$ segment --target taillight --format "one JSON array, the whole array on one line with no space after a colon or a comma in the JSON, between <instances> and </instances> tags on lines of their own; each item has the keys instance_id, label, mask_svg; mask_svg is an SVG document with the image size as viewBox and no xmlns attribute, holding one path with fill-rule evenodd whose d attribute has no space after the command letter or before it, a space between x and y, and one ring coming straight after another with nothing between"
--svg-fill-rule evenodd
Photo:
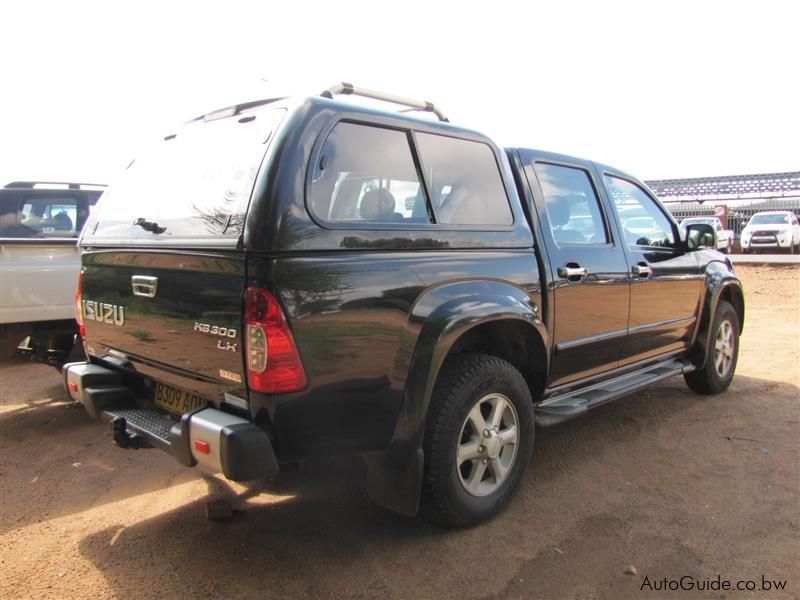
<instances>
[{"instance_id":1,"label":"taillight","mask_svg":"<svg viewBox=\"0 0 800 600\"><path fill-rule=\"evenodd\" d=\"M82 269L79 274L77 289L75 297L75 316L79 328L81 339L86 339L86 331L84 323L82 307L83 282L84 273Z\"/></svg>"},{"instance_id":2,"label":"taillight","mask_svg":"<svg viewBox=\"0 0 800 600\"><path fill-rule=\"evenodd\" d=\"M266 393L283 393L299 391L307 387L307 380L299 354L284 314L276 298L267 290L260 288L247 288L245 300L245 358L250 389Z\"/></svg>"}]
</instances>

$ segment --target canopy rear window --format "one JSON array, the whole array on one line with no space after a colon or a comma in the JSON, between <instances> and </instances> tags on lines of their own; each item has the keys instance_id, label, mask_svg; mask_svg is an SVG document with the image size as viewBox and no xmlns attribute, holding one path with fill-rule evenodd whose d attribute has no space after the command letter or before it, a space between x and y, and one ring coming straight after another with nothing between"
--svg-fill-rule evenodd
<instances>
[{"instance_id":1,"label":"canopy rear window","mask_svg":"<svg viewBox=\"0 0 800 600\"><path fill-rule=\"evenodd\" d=\"M187 239L209 242L236 239L240 236L252 189L269 141L285 113L284 109L271 109L211 121L196 121L186 124L173 135L169 135L132 163L121 176L103 195L85 229L83 239L89 243L120 242L157 245Z\"/></svg>"}]
</instances>

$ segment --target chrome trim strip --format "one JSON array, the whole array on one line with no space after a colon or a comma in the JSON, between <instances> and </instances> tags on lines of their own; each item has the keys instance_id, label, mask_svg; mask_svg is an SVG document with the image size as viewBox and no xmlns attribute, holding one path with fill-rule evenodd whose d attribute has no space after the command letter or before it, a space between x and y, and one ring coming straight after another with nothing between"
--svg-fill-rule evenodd
<instances>
[{"instance_id":1,"label":"chrome trim strip","mask_svg":"<svg viewBox=\"0 0 800 600\"><path fill-rule=\"evenodd\" d=\"M76 246L78 245L78 238L76 237L69 238L61 237L37 238L15 238L0 238L0 245L32 245L36 246L41 245Z\"/></svg>"},{"instance_id":2,"label":"chrome trim strip","mask_svg":"<svg viewBox=\"0 0 800 600\"><path fill-rule=\"evenodd\" d=\"M576 339L561 343L557 343L555 348L556 352L566 351L580 346L627 336L628 332L627 328L598 334L591 336Z\"/></svg>"},{"instance_id":3,"label":"chrome trim strip","mask_svg":"<svg viewBox=\"0 0 800 600\"><path fill-rule=\"evenodd\" d=\"M670 328L676 328L680 324L684 324L688 326L692 324L697 320L696 316L688 316L664 321L631 327L628 330L628 334L638 333L649 330L662 328L666 326L670 326Z\"/></svg>"}]
</instances>

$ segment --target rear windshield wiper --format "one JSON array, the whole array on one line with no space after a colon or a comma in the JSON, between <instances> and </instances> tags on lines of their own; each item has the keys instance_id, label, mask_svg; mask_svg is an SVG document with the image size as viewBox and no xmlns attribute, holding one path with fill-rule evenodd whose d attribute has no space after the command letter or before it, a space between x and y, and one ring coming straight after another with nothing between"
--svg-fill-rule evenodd
<instances>
[{"instance_id":1,"label":"rear windshield wiper","mask_svg":"<svg viewBox=\"0 0 800 600\"><path fill-rule=\"evenodd\" d=\"M148 221L143 218L138 218L132 223L141 227L145 230L149 231L155 234L160 234L165 232L167 228L165 227L160 227L157 223L152 221Z\"/></svg>"}]
</instances>

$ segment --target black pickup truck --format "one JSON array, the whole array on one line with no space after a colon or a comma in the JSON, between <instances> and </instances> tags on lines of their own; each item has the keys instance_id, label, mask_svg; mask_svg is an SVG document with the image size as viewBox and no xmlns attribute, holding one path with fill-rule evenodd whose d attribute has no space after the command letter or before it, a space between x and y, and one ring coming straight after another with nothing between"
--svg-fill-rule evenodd
<instances>
[{"instance_id":1,"label":"black pickup truck","mask_svg":"<svg viewBox=\"0 0 800 600\"><path fill-rule=\"evenodd\" d=\"M64 367L66 389L97 419L110 422L116 444L125 448L159 447L187 466L202 465L240 482L274 475L282 465L333 453L355 453L365 458L369 497L396 511L460 527L480 522L502 511L520 484L531 455L535 426L554 425L667 377L681 373L692 390L707 394L725 391L733 377L744 314L743 290L727 258L713 248L713 232L708 225L691 225L682 239L675 221L643 183L618 170L586 160L524 148L501 149L482 134L449 124L436 106L341 84L312 98L253 101L203 115L171 132L131 165L102 198L82 234L82 269L76 305L89 361ZM435 114L440 119L376 110L338 97L352 93Z\"/></svg>"}]
</instances>

